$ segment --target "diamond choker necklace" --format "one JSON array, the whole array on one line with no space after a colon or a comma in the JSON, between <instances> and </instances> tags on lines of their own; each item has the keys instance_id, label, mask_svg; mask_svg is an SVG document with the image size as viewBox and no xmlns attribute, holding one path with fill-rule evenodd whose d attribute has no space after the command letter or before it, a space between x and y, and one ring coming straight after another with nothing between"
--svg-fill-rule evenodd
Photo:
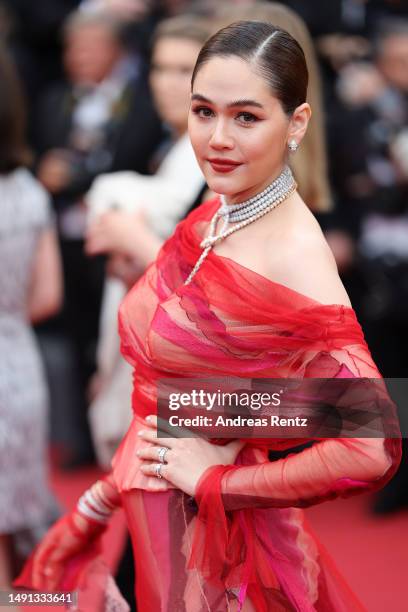
<instances>
[{"instance_id":1,"label":"diamond choker necklace","mask_svg":"<svg viewBox=\"0 0 408 612\"><path fill-rule=\"evenodd\" d=\"M210 224L210 228L209 235L200 243L200 247L204 249L184 284L188 285L199 269L204 260L213 246L234 232L239 230L265 215L285 200L296 190L297 186L290 168L286 166L280 175L268 186L263 191L249 199L238 204L227 204L223 195L220 196L221 201L221 205L212 218ZM217 223L220 218L225 219L220 232L216 234ZM228 223L234 223L236 224L228 229Z\"/></svg>"}]
</instances>

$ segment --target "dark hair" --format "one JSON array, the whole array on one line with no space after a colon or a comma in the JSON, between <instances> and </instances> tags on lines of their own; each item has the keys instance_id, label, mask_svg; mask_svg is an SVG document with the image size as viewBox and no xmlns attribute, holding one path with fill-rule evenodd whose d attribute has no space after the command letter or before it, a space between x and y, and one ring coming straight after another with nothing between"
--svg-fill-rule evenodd
<instances>
[{"instance_id":1,"label":"dark hair","mask_svg":"<svg viewBox=\"0 0 408 612\"><path fill-rule=\"evenodd\" d=\"M25 108L20 83L13 63L4 45L0 43L0 88L1 92L0 101L0 173L7 173L15 169L20 166L27 165L31 161L29 152L25 140Z\"/></svg>"},{"instance_id":2,"label":"dark hair","mask_svg":"<svg viewBox=\"0 0 408 612\"><path fill-rule=\"evenodd\" d=\"M271 24L260 21L238 21L220 30L207 41L201 50L196 63L192 77L192 87L200 67L215 57L224 57L235 56L254 64L254 67L270 86L272 92L280 101L285 113L291 115L297 106L306 101L308 80L308 72L305 57L302 49L298 42L286 31Z\"/></svg>"}]
</instances>

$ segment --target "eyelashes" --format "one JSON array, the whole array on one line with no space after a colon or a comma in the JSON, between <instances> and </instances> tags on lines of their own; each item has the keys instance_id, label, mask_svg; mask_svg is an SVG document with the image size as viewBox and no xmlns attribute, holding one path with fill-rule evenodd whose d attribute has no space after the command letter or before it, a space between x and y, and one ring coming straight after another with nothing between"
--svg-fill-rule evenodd
<instances>
[{"instance_id":1,"label":"eyelashes","mask_svg":"<svg viewBox=\"0 0 408 612\"><path fill-rule=\"evenodd\" d=\"M210 108L206 107L194 107L196 108L192 108L192 112L198 116L202 118L208 118L214 115L214 114Z\"/></svg>"},{"instance_id":2,"label":"eyelashes","mask_svg":"<svg viewBox=\"0 0 408 612\"><path fill-rule=\"evenodd\" d=\"M253 114L247 111L242 111L236 114L235 119L242 125L251 125L261 120ZM206 120L216 115L211 108L203 106L192 107L192 112L200 118Z\"/></svg>"},{"instance_id":3,"label":"eyelashes","mask_svg":"<svg viewBox=\"0 0 408 612\"><path fill-rule=\"evenodd\" d=\"M249 112L241 112L237 115L245 118L245 121L242 122L246 123L254 123L258 121L259 121L258 117Z\"/></svg>"}]
</instances>

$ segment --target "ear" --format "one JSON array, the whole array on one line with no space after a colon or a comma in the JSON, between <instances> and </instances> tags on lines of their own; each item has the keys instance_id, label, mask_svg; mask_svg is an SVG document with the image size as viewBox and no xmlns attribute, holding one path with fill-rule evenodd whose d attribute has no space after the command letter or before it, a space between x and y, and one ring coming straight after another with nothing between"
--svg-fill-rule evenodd
<instances>
[{"instance_id":1,"label":"ear","mask_svg":"<svg viewBox=\"0 0 408 612\"><path fill-rule=\"evenodd\" d=\"M289 123L287 135L288 143L294 140L299 145L304 136L305 132L306 132L311 115L311 109L309 103L303 103L297 107L293 113Z\"/></svg>"}]
</instances>

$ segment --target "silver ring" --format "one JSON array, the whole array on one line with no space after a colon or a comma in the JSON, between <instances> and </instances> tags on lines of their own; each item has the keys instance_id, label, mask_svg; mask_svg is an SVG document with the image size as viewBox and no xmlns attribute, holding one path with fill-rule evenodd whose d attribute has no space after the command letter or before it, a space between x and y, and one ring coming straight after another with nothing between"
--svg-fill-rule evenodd
<instances>
[{"instance_id":1,"label":"silver ring","mask_svg":"<svg viewBox=\"0 0 408 612\"><path fill-rule=\"evenodd\" d=\"M165 456L169 448L165 447L160 447L158 451L158 458L161 464L165 464Z\"/></svg>"},{"instance_id":2,"label":"silver ring","mask_svg":"<svg viewBox=\"0 0 408 612\"><path fill-rule=\"evenodd\" d=\"M163 477L161 474L162 463L158 463L160 464L156 464L154 470L155 468L155 474L158 479L164 478Z\"/></svg>"}]
</instances>

